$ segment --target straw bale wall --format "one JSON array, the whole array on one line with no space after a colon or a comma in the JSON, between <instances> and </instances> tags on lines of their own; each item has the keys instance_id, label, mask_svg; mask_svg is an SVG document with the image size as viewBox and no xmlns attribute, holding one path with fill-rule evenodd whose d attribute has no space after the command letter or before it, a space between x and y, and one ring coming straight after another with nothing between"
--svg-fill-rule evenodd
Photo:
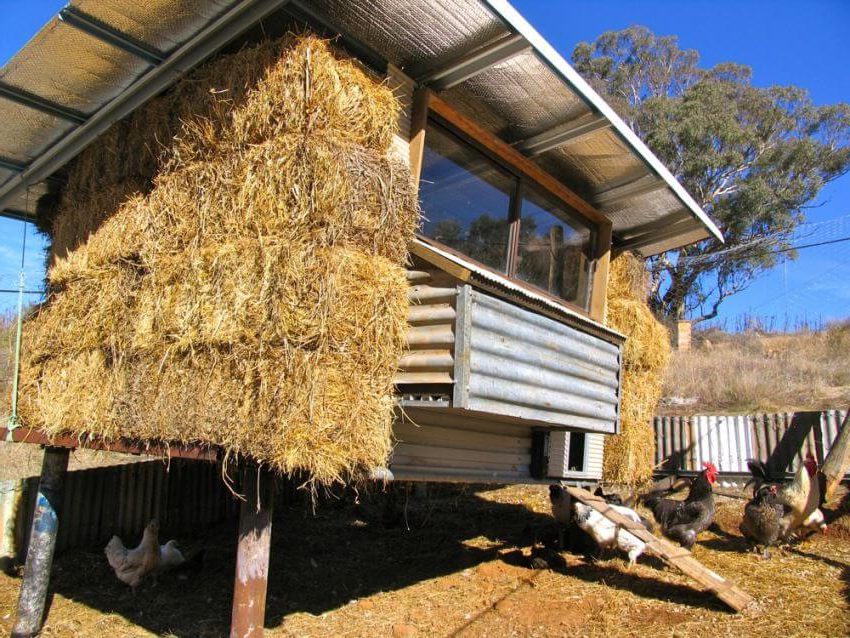
<instances>
[{"instance_id":1,"label":"straw bale wall","mask_svg":"<svg viewBox=\"0 0 850 638\"><path fill-rule=\"evenodd\" d=\"M670 343L667 329L654 317L647 304L648 288L647 276L642 260L629 253L624 253L611 262L607 295L607 324L627 337L622 357L620 415L621 433L606 438L603 467L603 477L606 482L627 485L635 485L651 480L653 472L655 447L655 438L652 420L662 393L663 374L670 358Z\"/></svg>"},{"instance_id":2,"label":"straw bale wall","mask_svg":"<svg viewBox=\"0 0 850 638\"><path fill-rule=\"evenodd\" d=\"M392 381L404 344L408 300L404 264L419 215L407 169L390 151L399 107L390 89L317 37L289 36L213 60L115 126L76 159L50 222L53 242L47 303L26 323L20 411L25 423L46 431L209 444L252 457L283 472L304 471L320 484L344 480L385 462L391 449Z\"/></svg>"}]
</instances>

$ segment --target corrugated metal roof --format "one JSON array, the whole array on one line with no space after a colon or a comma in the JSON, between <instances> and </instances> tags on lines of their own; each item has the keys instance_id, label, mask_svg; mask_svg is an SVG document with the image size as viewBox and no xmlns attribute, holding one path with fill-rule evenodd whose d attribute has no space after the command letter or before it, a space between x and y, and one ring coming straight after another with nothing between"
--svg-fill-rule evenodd
<instances>
[{"instance_id":1,"label":"corrugated metal roof","mask_svg":"<svg viewBox=\"0 0 850 638\"><path fill-rule=\"evenodd\" d=\"M311 2L273 0L71 0L0 72L0 210L7 214L31 213L44 185L40 185L108 127L265 17L281 9L304 16L398 67L506 141L513 144L612 219L616 242L649 255L720 233L712 222L654 155L577 73L508 3L502 0L318 0ZM30 186L29 198L21 195Z\"/></svg>"}]
</instances>

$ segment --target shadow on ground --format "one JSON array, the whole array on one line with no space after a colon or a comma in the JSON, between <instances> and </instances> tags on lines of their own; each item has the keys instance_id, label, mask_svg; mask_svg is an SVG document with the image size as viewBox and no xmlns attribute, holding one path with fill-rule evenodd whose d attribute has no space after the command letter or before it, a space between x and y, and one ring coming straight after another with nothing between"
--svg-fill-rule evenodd
<instances>
[{"instance_id":1,"label":"shadow on ground","mask_svg":"<svg viewBox=\"0 0 850 638\"><path fill-rule=\"evenodd\" d=\"M403 491L395 495L350 495L337 499L323 499L314 512L307 502L278 508L274 522L266 627L278 627L290 613L305 612L316 615L344 606L352 600L380 592L400 589L421 581L464 570L501 556L504 561L530 568L529 560L521 550L553 536L552 518L533 512L523 505L493 502L480 496L486 489L441 487L418 497ZM115 613L152 632L177 636L224 636L229 628L236 531L235 521L213 528L202 542L206 549L200 571L163 575L157 585L144 586L135 598L112 575L100 549L70 551L57 558L51 585L55 592L84 604L97 613ZM590 582L598 582L648 598L713 609L721 608L708 596L686 586L622 571L602 563L573 560L569 565L556 552L545 552L551 569ZM489 540L485 548L472 546L467 541L481 537ZM661 562L645 557L640 561L660 568Z\"/></svg>"}]
</instances>

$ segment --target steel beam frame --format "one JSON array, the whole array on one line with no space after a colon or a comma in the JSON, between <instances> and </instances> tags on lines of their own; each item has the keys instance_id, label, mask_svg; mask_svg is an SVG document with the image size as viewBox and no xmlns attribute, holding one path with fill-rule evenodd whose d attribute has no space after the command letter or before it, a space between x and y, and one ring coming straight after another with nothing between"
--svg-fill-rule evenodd
<instances>
[{"instance_id":1,"label":"steel beam frame","mask_svg":"<svg viewBox=\"0 0 850 638\"><path fill-rule=\"evenodd\" d=\"M573 143L591 134L612 127L611 122L599 114L593 114L591 118L583 116L538 134L515 143L515 147L526 155L532 157L536 156L556 148Z\"/></svg>"},{"instance_id":2,"label":"steel beam frame","mask_svg":"<svg viewBox=\"0 0 850 638\"><path fill-rule=\"evenodd\" d=\"M489 44L479 48L464 55L444 66L419 76L417 82L438 91L449 89L485 71L493 66L531 49L531 45L519 34L510 33Z\"/></svg>"},{"instance_id":3,"label":"steel beam frame","mask_svg":"<svg viewBox=\"0 0 850 638\"><path fill-rule=\"evenodd\" d=\"M86 122L88 118L85 114L75 109L71 109L32 93L5 83L0 81L0 97L1 97L49 115L61 119L80 125Z\"/></svg>"},{"instance_id":4,"label":"steel beam frame","mask_svg":"<svg viewBox=\"0 0 850 638\"><path fill-rule=\"evenodd\" d=\"M163 62L167 57L165 53L104 23L89 15L69 5L59 11L59 19L66 24L92 36L101 41L155 65Z\"/></svg>"},{"instance_id":5,"label":"steel beam frame","mask_svg":"<svg viewBox=\"0 0 850 638\"><path fill-rule=\"evenodd\" d=\"M621 185L617 186L595 193L592 198L594 203L598 206L610 206L623 200L657 191L667 187L665 182L652 176L641 176L641 177Z\"/></svg>"}]
</instances>

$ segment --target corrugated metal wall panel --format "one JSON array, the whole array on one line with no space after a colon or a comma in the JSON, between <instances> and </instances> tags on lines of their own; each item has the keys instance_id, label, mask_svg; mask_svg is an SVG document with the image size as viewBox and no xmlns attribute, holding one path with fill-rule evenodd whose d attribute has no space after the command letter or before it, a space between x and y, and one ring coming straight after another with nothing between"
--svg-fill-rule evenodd
<instances>
[{"instance_id":1,"label":"corrugated metal wall panel","mask_svg":"<svg viewBox=\"0 0 850 638\"><path fill-rule=\"evenodd\" d=\"M585 439L585 450L583 471L578 472L569 470L569 455L571 438L575 433L558 431L549 433L549 449L547 475L551 478L599 481L602 476L602 472L605 434L597 433L584 433Z\"/></svg>"},{"instance_id":2,"label":"corrugated metal wall panel","mask_svg":"<svg viewBox=\"0 0 850 638\"><path fill-rule=\"evenodd\" d=\"M455 325L457 288L431 285L432 273L425 271L408 271L408 280L411 284L408 295L411 304L408 314L407 351L400 362L395 381L397 385L451 385L454 380Z\"/></svg>"},{"instance_id":3,"label":"corrugated metal wall panel","mask_svg":"<svg viewBox=\"0 0 850 638\"><path fill-rule=\"evenodd\" d=\"M401 480L466 481L499 482L533 482L530 473L531 447L531 430L527 427L495 422L446 409L408 409L399 415L394 426L394 435L397 441L390 463L390 468L395 478Z\"/></svg>"},{"instance_id":4,"label":"corrugated metal wall panel","mask_svg":"<svg viewBox=\"0 0 850 638\"><path fill-rule=\"evenodd\" d=\"M588 433L586 436L586 444L587 448L585 473L590 477L597 479L601 479L603 466L604 449L605 435L597 433Z\"/></svg>"},{"instance_id":5,"label":"corrugated metal wall panel","mask_svg":"<svg viewBox=\"0 0 850 638\"><path fill-rule=\"evenodd\" d=\"M168 466L160 461L146 461L108 467L71 471L66 476L57 544L57 551L75 547L103 546L114 533L125 539L137 538L153 517L159 519L162 538L202 534L208 526L236 515L239 503L221 480L221 465L173 458ZM20 548L26 547L37 493L38 477L26 478L26 501L21 518L25 533ZM23 560L24 554L19 554L19 560Z\"/></svg>"},{"instance_id":6,"label":"corrugated metal wall panel","mask_svg":"<svg viewBox=\"0 0 850 638\"><path fill-rule=\"evenodd\" d=\"M541 316L477 291L470 289L468 313L470 323L468 353L464 353L463 360L469 362L467 407L472 410L600 432L612 432L616 430L618 404L619 350L617 346L548 318Z\"/></svg>"},{"instance_id":7,"label":"corrugated metal wall panel","mask_svg":"<svg viewBox=\"0 0 850 638\"><path fill-rule=\"evenodd\" d=\"M654 421L656 440L656 465L664 472L700 470L702 461L712 461L721 472L747 474L746 458L755 458L767 463L773 472L794 472L807 454L812 453L822 464L838 434L847 412L838 410L828 411L746 415L742 416L690 416L656 417Z\"/></svg>"}]
</instances>

